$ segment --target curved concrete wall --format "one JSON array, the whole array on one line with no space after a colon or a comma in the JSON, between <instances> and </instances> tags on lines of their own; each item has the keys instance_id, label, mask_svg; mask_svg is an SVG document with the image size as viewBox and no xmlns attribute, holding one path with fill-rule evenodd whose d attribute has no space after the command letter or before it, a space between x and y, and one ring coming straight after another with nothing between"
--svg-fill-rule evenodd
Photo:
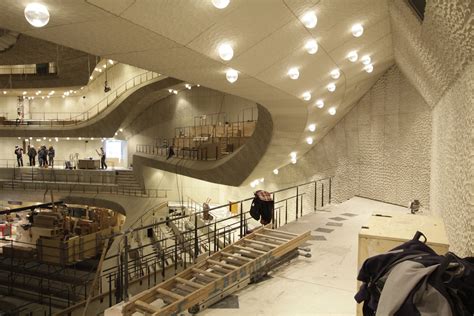
<instances>
[{"instance_id":1,"label":"curved concrete wall","mask_svg":"<svg viewBox=\"0 0 474 316\"><path fill-rule=\"evenodd\" d=\"M10 127L0 126L0 136L15 136L28 137L32 135L36 137L75 137L113 137L115 133L121 125L127 119L131 119L133 115L137 115L151 104L168 95L167 89L181 83L181 81L173 78L159 78L155 80L148 82L131 89L118 98L115 102L102 112L93 118L77 125L60 127L62 126L26 126Z\"/></svg>"},{"instance_id":2,"label":"curved concrete wall","mask_svg":"<svg viewBox=\"0 0 474 316\"><path fill-rule=\"evenodd\" d=\"M163 157L153 156L142 154L135 154L133 157L133 166L137 177L143 180L144 175L141 167L146 166L195 178L216 183L237 186L243 182L253 170L266 150L272 136L273 126L273 122L270 113L262 106L258 105L258 119L255 131L252 136L245 144L232 154L222 159L214 161L198 161L173 158L167 160Z\"/></svg>"}]
</instances>

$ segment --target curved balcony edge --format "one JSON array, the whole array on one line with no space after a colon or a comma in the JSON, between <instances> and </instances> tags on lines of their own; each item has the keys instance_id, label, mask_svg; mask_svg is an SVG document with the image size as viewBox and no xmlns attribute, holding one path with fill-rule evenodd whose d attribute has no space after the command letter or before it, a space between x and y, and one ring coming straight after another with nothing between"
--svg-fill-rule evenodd
<instances>
[{"instance_id":1,"label":"curved balcony edge","mask_svg":"<svg viewBox=\"0 0 474 316\"><path fill-rule=\"evenodd\" d=\"M133 163L135 174L139 179L139 181L144 181L144 172L143 167L148 167L175 173L210 182L232 186L240 186L252 172L266 151L271 140L273 132L273 121L271 115L267 109L261 105L257 105L258 111L258 118L255 130L250 139L242 146L229 156L215 161L200 161L175 158L167 159L163 157L139 153L133 154Z\"/></svg>"}]
</instances>

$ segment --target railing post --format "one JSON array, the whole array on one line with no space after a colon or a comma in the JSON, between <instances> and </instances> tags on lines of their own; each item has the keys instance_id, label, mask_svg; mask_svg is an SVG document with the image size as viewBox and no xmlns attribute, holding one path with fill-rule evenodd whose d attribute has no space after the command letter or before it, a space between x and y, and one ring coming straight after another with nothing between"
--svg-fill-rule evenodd
<instances>
[{"instance_id":1,"label":"railing post","mask_svg":"<svg viewBox=\"0 0 474 316\"><path fill-rule=\"evenodd\" d=\"M240 238L243 238L244 234L244 218L243 207L243 203L241 200L240 207Z\"/></svg>"},{"instance_id":2,"label":"railing post","mask_svg":"<svg viewBox=\"0 0 474 316\"><path fill-rule=\"evenodd\" d=\"M324 184L322 181L321 186L321 193L322 191L321 196L322 194L321 199L321 207L324 207Z\"/></svg>"},{"instance_id":3,"label":"railing post","mask_svg":"<svg viewBox=\"0 0 474 316\"><path fill-rule=\"evenodd\" d=\"M124 301L127 302L128 300L128 249L129 251L128 237L127 232L124 236L124 282L123 293L124 297Z\"/></svg>"},{"instance_id":4,"label":"railing post","mask_svg":"<svg viewBox=\"0 0 474 316\"><path fill-rule=\"evenodd\" d=\"M317 211L317 181L314 181L314 211Z\"/></svg>"},{"instance_id":5,"label":"railing post","mask_svg":"<svg viewBox=\"0 0 474 316\"><path fill-rule=\"evenodd\" d=\"M194 231L194 261L196 262L198 254L199 249L198 244L198 227L197 214L195 211L194 216L195 217L194 220L195 224Z\"/></svg>"},{"instance_id":6,"label":"railing post","mask_svg":"<svg viewBox=\"0 0 474 316\"><path fill-rule=\"evenodd\" d=\"M304 216L303 215L303 194L301 194L300 197L301 198L300 205L300 217Z\"/></svg>"},{"instance_id":7,"label":"railing post","mask_svg":"<svg viewBox=\"0 0 474 316\"><path fill-rule=\"evenodd\" d=\"M296 206L295 210L296 216L296 221L298 218L298 213L299 203L298 199L299 193L299 186L297 186L296 189L296 202L295 200Z\"/></svg>"}]
</instances>

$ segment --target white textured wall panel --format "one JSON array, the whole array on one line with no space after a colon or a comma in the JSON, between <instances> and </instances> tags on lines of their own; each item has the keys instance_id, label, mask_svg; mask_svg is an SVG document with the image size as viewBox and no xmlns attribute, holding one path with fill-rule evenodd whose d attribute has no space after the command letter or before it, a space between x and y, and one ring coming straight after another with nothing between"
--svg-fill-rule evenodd
<instances>
[{"instance_id":1,"label":"white textured wall panel","mask_svg":"<svg viewBox=\"0 0 474 316\"><path fill-rule=\"evenodd\" d=\"M471 64L464 73L447 92L433 110L433 145L431 175L431 209L444 218L452 250L460 256L474 255L474 175L473 171L474 159L474 106L473 102L474 88L474 64Z\"/></svg>"},{"instance_id":2,"label":"white textured wall panel","mask_svg":"<svg viewBox=\"0 0 474 316\"><path fill-rule=\"evenodd\" d=\"M304 156L299 159L296 165L291 164L281 169L278 176L272 175L270 181L281 186L301 182L305 179L313 179L330 175L334 175L333 190L333 198L337 201L348 199L356 194L393 203L407 205L410 200L419 199L426 208L429 204L431 133L431 111L414 87L409 84L398 68L394 66L385 73L370 90L328 134Z\"/></svg>"}]
</instances>

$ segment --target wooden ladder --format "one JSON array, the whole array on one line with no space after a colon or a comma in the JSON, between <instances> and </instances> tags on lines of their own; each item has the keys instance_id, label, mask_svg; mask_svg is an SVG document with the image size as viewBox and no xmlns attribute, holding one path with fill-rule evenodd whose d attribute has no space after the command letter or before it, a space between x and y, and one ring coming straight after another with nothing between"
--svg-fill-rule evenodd
<instances>
[{"instance_id":1,"label":"wooden ladder","mask_svg":"<svg viewBox=\"0 0 474 316\"><path fill-rule=\"evenodd\" d=\"M187 309L197 306L208 306L202 304L216 297L220 299L228 295L227 290L238 286L242 281L274 261L295 250L311 236L309 231L299 235L278 230L273 230L266 226L258 229L236 242L210 256L205 260L183 271L177 275L157 285L134 296L123 306L122 314L127 316L137 312L147 315L161 316L166 315L174 315Z\"/></svg>"}]
</instances>

